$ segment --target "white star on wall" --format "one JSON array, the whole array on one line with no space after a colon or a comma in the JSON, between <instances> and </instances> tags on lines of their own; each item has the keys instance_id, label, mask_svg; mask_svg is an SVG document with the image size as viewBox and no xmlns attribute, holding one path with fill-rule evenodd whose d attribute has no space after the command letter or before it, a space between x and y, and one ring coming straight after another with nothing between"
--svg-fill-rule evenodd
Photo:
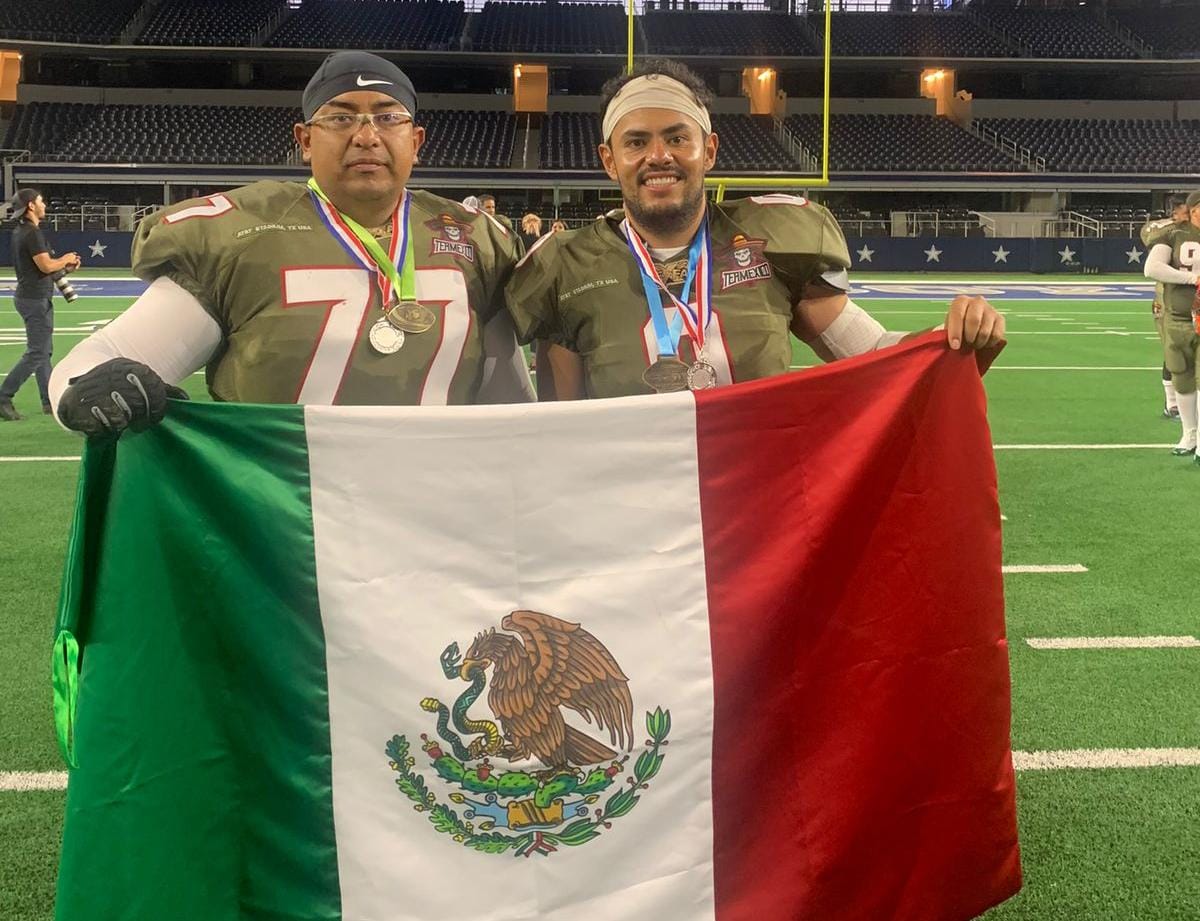
<instances>
[{"instance_id":1,"label":"white star on wall","mask_svg":"<svg viewBox=\"0 0 1200 921\"><path fill-rule=\"evenodd\" d=\"M1010 251L1006 251L1002 246L991 253L995 256L994 263L1003 263L1007 264L1007 258L1010 254Z\"/></svg>"},{"instance_id":2,"label":"white star on wall","mask_svg":"<svg viewBox=\"0 0 1200 921\"><path fill-rule=\"evenodd\" d=\"M92 257L104 258L105 252L107 245L103 244L97 239L94 243L89 245Z\"/></svg>"},{"instance_id":3,"label":"white star on wall","mask_svg":"<svg viewBox=\"0 0 1200 921\"><path fill-rule=\"evenodd\" d=\"M871 262L875 251L870 249L868 246L864 245L864 247L857 251L857 254L860 262Z\"/></svg>"},{"instance_id":4,"label":"white star on wall","mask_svg":"<svg viewBox=\"0 0 1200 921\"><path fill-rule=\"evenodd\" d=\"M1067 264L1071 262L1076 254L1076 253L1067 246L1063 250L1058 252L1062 264Z\"/></svg>"},{"instance_id":5,"label":"white star on wall","mask_svg":"<svg viewBox=\"0 0 1200 921\"><path fill-rule=\"evenodd\" d=\"M1126 252L1129 264L1140 264L1143 255L1139 249L1135 245L1131 250Z\"/></svg>"},{"instance_id":6,"label":"white star on wall","mask_svg":"<svg viewBox=\"0 0 1200 921\"><path fill-rule=\"evenodd\" d=\"M930 249L923 251L927 258L927 263L936 262L940 262L940 256L943 251L937 249L935 245L931 245Z\"/></svg>"}]
</instances>

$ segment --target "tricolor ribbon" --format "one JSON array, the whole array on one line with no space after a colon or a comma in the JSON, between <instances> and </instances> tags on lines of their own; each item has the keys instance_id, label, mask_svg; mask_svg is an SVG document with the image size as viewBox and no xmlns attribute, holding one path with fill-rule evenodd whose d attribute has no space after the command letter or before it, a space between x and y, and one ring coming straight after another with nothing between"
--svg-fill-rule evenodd
<instances>
[{"instance_id":1,"label":"tricolor ribbon","mask_svg":"<svg viewBox=\"0 0 1200 921\"><path fill-rule=\"evenodd\" d=\"M400 300L415 300L415 268L413 264L409 214L411 198L407 190L403 191L392 218L393 231L389 251L385 253L381 245L368 230L340 211L329 201L313 177L307 183L319 215L329 231L343 246L350 256L375 275L385 309L390 302L393 289L398 290Z\"/></svg>"},{"instance_id":2,"label":"tricolor ribbon","mask_svg":"<svg viewBox=\"0 0 1200 921\"><path fill-rule=\"evenodd\" d=\"M707 218L702 222L689 248L688 269L682 292L682 299L674 295L662 280L646 245L626 218L621 225L629 247L640 270L659 345L660 355L675 356L681 324L692 341L695 356L699 358L704 347L705 332L712 318L711 244L707 228ZM662 293L669 297L678 311L673 329L668 329L662 304ZM695 301L689 295L695 282Z\"/></svg>"}]
</instances>

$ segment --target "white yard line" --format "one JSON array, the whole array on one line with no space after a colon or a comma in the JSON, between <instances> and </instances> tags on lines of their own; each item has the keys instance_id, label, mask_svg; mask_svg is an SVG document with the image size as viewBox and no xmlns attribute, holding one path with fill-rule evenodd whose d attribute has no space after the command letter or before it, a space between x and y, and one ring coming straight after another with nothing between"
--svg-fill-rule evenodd
<instances>
[{"instance_id":1,"label":"white yard line","mask_svg":"<svg viewBox=\"0 0 1200 921\"><path fill-rule=\"evenodd\" d=\"M993 445L993 450L1146 450L1150 449L1159 450L1174 447L1169 443L1159 443L1157 444L1007 444Z\"/></svg>"},{"instance_id":2,"label":"white yard line","mask_svg":"<svg viewBox=\"0 0 1200 921\"><path fill-rule=\"evenodd\" d=\"M1002 573L1009 574L1051 574L1084 573L1089 570L1081 564L1032 564L1030 565L1012 565L1002 566Z\"/></svg>"},{"instance_id":3,"label":"white yard line","mask_svg":"<svg viewBox=\"0 0 1200 921\"><path fill-rule=\"evenodd\" d=\"M0 772L0 791L25 792L55 790L64 790L67 785L67 772L30 772L18 771L16 772Z\"/></svg>"},{"instance_id":4,"label":"white yard line","mask_svg":"<svg viewBox=\"0 0 1200 921\"><path fill-rule=\"evenodd\" d=\"M1200 766L1200 748L1134 748L1130 749L1084 749L1049 751L1013 751L1014 768L1018 771L1075 769L1144 768L1159 767Z\"/></svg>"},{"instance_id":5,"label":"white yard line","mask_svg":"<svg viewBox=\"0 0 1200 921\"><path fill-rule=\"evenodd\" d=\"M1130 748L1126 749L1089 749L1034 751L1013 751L1013 764L1016 771L1112 769L1141 769L1159 767L1200 767L1200 748ZM21 792L64 790L67 786L67 772L0 772L0 791Z\"/></svg>"},{"instance_id":6,"label":"white yard line","mask_svg":"<svg viewBox=\"0 0 1200 921\"><path fill-rule=\"evenodd\" d=\"M81 456L0 456L0 463L43 462L76 461L81 460Z\"/></svg>"},{"instance_id":7,"label":"white yard line","mask_svg":"<svg viewBox=\"0 0 1200 921\"><path fill-rule=\"evenodd\" d=\"M1160 371L1162 366L1020 366L996 364L989 368L989 372L998 371L1139 371Z\"/></svg>"},{"instance_id":8,"label":"white yard line","mask_svg":"<svg viewBox=\"0 0 1200 921\"><path fill-rule=\"evenodd\" d=\"M1194 636L1111 636L1107 637L1072 637L1026 638L1025 642L1032 648L1040 650L1120 649L1200 648L1200 639Z\"/></svg>"}]
</instances>

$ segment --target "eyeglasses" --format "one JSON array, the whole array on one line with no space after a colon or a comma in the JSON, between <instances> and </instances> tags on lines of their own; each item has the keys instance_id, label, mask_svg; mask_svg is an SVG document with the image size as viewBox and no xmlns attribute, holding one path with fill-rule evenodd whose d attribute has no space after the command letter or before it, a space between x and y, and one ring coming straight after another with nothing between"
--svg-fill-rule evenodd
<instances>
[{"instance_id":1,"label":"eyeglasses","mask_svg":"<svg viewBox=\"0 0 1200 921\"><path fill-rule=\"evenodd\" d=\"M413 120L408 113L394 111L388 111L380 113L336 113L313 117L304 124L308 126L318 126L337 133L357 132L363 124L369 124L380 134L397 132L407 125L412 124Z\"/></svg>"}]
</instances>

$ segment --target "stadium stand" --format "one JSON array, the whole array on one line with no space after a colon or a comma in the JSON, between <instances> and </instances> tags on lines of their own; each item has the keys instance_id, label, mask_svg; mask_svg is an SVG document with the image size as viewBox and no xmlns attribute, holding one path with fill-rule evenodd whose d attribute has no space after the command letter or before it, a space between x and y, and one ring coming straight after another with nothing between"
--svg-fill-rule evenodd
<instances>
[{"instance_id":1,"label":"stadium stand","mask_svg":"<svg viewBox=\"0 0 1200 921\"><path fill-rule=\"evenodd\" d=\"M293 149L291 127L300 117L298 110L286 108L156 105L113 105L54 103L34 103L18 107L4 143L7 148L30 150L34 159L52 158L80 162L121 163L127 162L221 164L282 163Z\"/></svg>"},{"instance_id":2,"label":"stadium stand","mask_svg":"<svg viewBox=\"0 0 1200 921\"><path fill-rule=\"evenodd\" d=\"M797 18L784 13L690 11L653 11L642 15L641 21L649 53L657 54L718 55L778 55L803 56L815 54L814 47L803 31Z\"/></svg>"},{"instance_id":3,"label":"stadium stand","mask_svg":"<svg viewBox=\"0 0 1200 921\"><path fill-rule=\"evenodd\" d=\"M539 156L542 168L564 170L599 170L601 166L596 149L601 140L601 127L599 117L591 113L573 112L551 112L544 120L540 138Z\"/></svg>"},{"instance_id":4,"label":"stadium stand","mask_svg":"<svg viewBox=\"0 0 1200 921\"><path fill-rule=\"evenodd\" d=\"M0 38L55 42L98 43L114 43L142 4L142 0L40 0L33 2L8 1L0 4Z\"/></svg>"},{"instance_id":5,"label":"stadium stand","mask_svg":"<svg viewBox=\"0 0 1200 921\"><path fill-rule=\"evenodd\" d=\"M1001 9L987 6L982 14L982 21L1006 33L1018 42L1031 56L1039 58L1110 59L1136 58L1135 52L1112 33L1091 13L1085 10Z\"/></svg>"},{"instance_id":6,"label":"stadium stand","mask_svg":"<svg viewBox=\"0 0 1200 921\"><path fill-rule=\"evenodd\" d=\"M1055 119L1023 119L983 119L976 122L980 127L988 127L1045 158L1050 169L1071 172L1106 172L1187 173L1200 172L1200 121L1173 122L1163 119L1119 120Z\"/></svg>"},{"instance_id":7,"label":"stadium stand","mask_svg":"<svg viewBox=\"0 0 1200 921\"><path fill-rule=\"evenodd\" d=\"M273 17L280 14L285 7L284 0L237 0L231 3L226 0L166 0L155 12L136 40L138 44L148 45L247 46L255 44Z\"/></svg>"},{"instance_id":8,"label":"stadium stand","mask_svg":"<svg viewBox=\"0 0 1200 921\"><path fill-rule=\"evenodd\" d=\"M946 118L934 116L899 114L835 115L830 120L830 164L833 171L962 171L1013 172L1020 171L1018 164L983 140L967 132ZM785 124L810 151L819 151L821 143L821 120L819 115L790 115Z\"/></svg>"},{"instance_id":9,"label":"stadium stand","mask_svg":"<svg viewBox=\"0 0 1200 921\"><path fill-rule=\"evenodd\" d=\"M307 0L266 43L271 47L435 50L457 50L465 21L464 3L459 0L444 2L440 0Z\"/></svg>"},{"instance_id":10,"label":"stadium stand","mask_svg":"<svg viewBox=\"0 0 1200 921\"><path fill-rule=\"evenodd\" d=\"M477 112L446 110L425 110L418 113L418 122L427 129L427 139L419 154L421 165L429 167L455 167L506 168L510 165L516 134L516 117L510 112Z\"/></svg>"},{"instance_id":11,"label":"stadium stand","mask_svg":"<svg viewBox=\"0 0 1200 921\"><path fill-rule=\"evenodd\" d=\"M717 171L747 171L751 170L796 172L800 167L780 145L772 132L773 120L768 116L755 116L740 114L715 114L713 118L713 128L720 138L716 167Z\"/></svg>"},{"instance_id":12,"label":"stadium stand","mask_svg":"<svg viewBox=\"0 0 1200 921\"><path fill-rule=\"evenodd\" d=\"M627 20L622 7L616 4L599 5L592 3L499 3L489 0L475 19L471 42L473 50L498 52L519 51L525 52L592 53L621 54L627 48Z\"/></svg>"},{"instance_id":13,"label":"stadium stand","mask_svg":"<svg viewBox=\"0 0 1200 921\"><path fill-rule=\"evenodd\" d=\"M968 17L954 13L922 14L833 13L831 25L833 54L842 56L1006 57L1016 51ZM817 32L824 35L824 15L811 17L809 21Z\"/></svg>"},{"instance_id":14,"label":"stadium stand","mask_svg":"<svg viewBox=\"0 0 1200 921\"><path fill-rule=\"evenodd\" d=\"M1177 8L1161 7L1137 11L1123 10L1112 10L1109 15L1129 29L1154 49L1157 57L1200 57L1200 11L1194 6Z\"/></svg>"}]
</instances>

